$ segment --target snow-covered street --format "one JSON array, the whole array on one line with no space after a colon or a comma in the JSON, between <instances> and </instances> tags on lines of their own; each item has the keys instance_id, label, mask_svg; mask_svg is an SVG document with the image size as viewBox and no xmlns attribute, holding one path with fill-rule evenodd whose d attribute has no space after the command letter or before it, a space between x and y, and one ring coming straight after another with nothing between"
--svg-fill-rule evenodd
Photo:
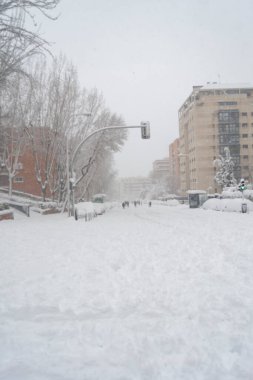
<instances>
[{"instance_id":1,"label":"snow-covered street","mask_svg":"<svg viewBox=\"0 0 253 380\"><path fill-rule=\"evenodd\" d=\"M65 214L44 216L33 214L30 219L20 215L13 221L2 221L0 225L1 236L0 287L0 380L203 380L253 380L253 213L246 214L190 209L185 204L173 207L157 205L150 207L144 205L127 209L115 208L89 222L67 218Z\"/></svg>"}]
</instances>

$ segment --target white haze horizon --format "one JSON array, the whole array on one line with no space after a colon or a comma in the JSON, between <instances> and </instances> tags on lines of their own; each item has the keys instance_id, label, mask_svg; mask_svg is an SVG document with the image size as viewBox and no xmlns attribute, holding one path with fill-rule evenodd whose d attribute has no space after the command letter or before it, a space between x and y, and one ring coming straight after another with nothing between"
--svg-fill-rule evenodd
<instances>
[{"instance_id":1,"label":"white haze horizon","mask_svg":"<svg viewBox=\"0 0 253 380\"><path fill-rule=\"evenodd\" d=\"M175 0L142 0L125 2L121 0L74 0L62 0L54 13L60 17L55 21L37 18L41 24L40 29L44 38L53 43L51 50L54 55L62 53L77 67L80 84L89 89L95 87L103 93L106 104L112 111L122 116L128 126L148 120L151 126L151 140L142 140L138 130L129 130L129 138L120 152L115 155L115 166L120 177L145 176L151 171L153 161L168 157L169 146L178 136L178 109L191 92L194 85L204 85L208 82L229 83L252 83L253 54L251 37L253 33L252 15L253 5L252 0L221 0L213 1L183 0L179 2Z\"/></svg>"}]
</instances>

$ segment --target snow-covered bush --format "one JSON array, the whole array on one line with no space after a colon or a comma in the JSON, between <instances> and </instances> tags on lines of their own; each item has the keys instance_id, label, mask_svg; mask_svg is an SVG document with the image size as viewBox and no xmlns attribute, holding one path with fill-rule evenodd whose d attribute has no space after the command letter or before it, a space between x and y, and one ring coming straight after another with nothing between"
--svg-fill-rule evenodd
<instances>
[{"instance_id":1,"label":"snow-covered bush","mask_svg":"<svg viewBox=\"0 0 253 380\"><path fill-rule=\"evenodd\" d=\"M42 209L56 209L57 207L57 203L55 202L39 202L38 206Z\"/></svg>"},{"instance_id":2,"label":"snow-covered bush","mask_svg":"<svg viewBox=\"0 0 253 380\"><path fill-rule=\"evenodd\" d=\"M31 208L33 212L34 211L44 215L57 213L61 211L60 210L57 206L57 203L55 202L39 202L35 204L33 204L35 205Z\"/></svg>"},{"instance_id":3,"label":"snow-covered bush","mask_svg":"<svg viewBox=\"0 0 253 380\"><path fill-rule=\"evenodd\" d=\"M9 209L9 205L5 203L0 203L0 211L7 210Z\"/></svg>"},{"instance_id":4,"label":"snow-covered bush","mask_svg":"<svg viewBox=\"0 0 253 380\"><path fill-rule=\"evenodd\" d=\"M247 189L243 191L243 195L241 191L239 191L237 186L233 187L230 187L226 188L225 187L221 194L221 197L224 198L242 198L242 196L246 199L253 201L253 190L249 190Z\"/></svg>"}]
</instances>

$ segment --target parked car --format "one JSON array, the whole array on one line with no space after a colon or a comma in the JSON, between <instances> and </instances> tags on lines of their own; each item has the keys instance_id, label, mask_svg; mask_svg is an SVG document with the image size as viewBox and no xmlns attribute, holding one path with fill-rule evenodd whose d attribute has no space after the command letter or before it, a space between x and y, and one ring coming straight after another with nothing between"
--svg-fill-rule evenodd
<instances>
[{"instance_id":1,"label":"parked car","mask_svg":"<svg viewBox=\"0 0 253 380\"><path fill-rule=\"evenodd\" d=\"M96 215L101 215L105 213L106 209L106 207L105 203L93 203L93 205Z\"/></svg>"},{"instance_id":2,"label":"parked car","mask_svg":"<svg viewBox=\"0 0 253 380\"><path fill-rule=\"evenodd\" d=\"M97 215L96 211L92 202L81 202L75 205L75 219L77 220L81 218L85 218L86 221L90 221L92 219Z\"/></svg>"}]
</instances>

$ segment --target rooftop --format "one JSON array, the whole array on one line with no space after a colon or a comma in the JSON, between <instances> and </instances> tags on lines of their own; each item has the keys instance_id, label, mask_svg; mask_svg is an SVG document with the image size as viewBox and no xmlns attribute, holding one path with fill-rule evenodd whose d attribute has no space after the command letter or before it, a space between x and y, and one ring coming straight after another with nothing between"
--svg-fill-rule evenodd
<instances>
[{"instance_id":1,"label":"rooftop","mask_svg":"<svg viewBox=\"0 0 253 380\"><path fill-rule=\"evenodd\" d=\"M253 89L253 84L247 83L227 83L207 82L208 83L202 86L198 86L199 89L201 91L205 90L222 89ZM196 87L197 87L197 86L193 86Z\"/></svg>"}]
</instances>

